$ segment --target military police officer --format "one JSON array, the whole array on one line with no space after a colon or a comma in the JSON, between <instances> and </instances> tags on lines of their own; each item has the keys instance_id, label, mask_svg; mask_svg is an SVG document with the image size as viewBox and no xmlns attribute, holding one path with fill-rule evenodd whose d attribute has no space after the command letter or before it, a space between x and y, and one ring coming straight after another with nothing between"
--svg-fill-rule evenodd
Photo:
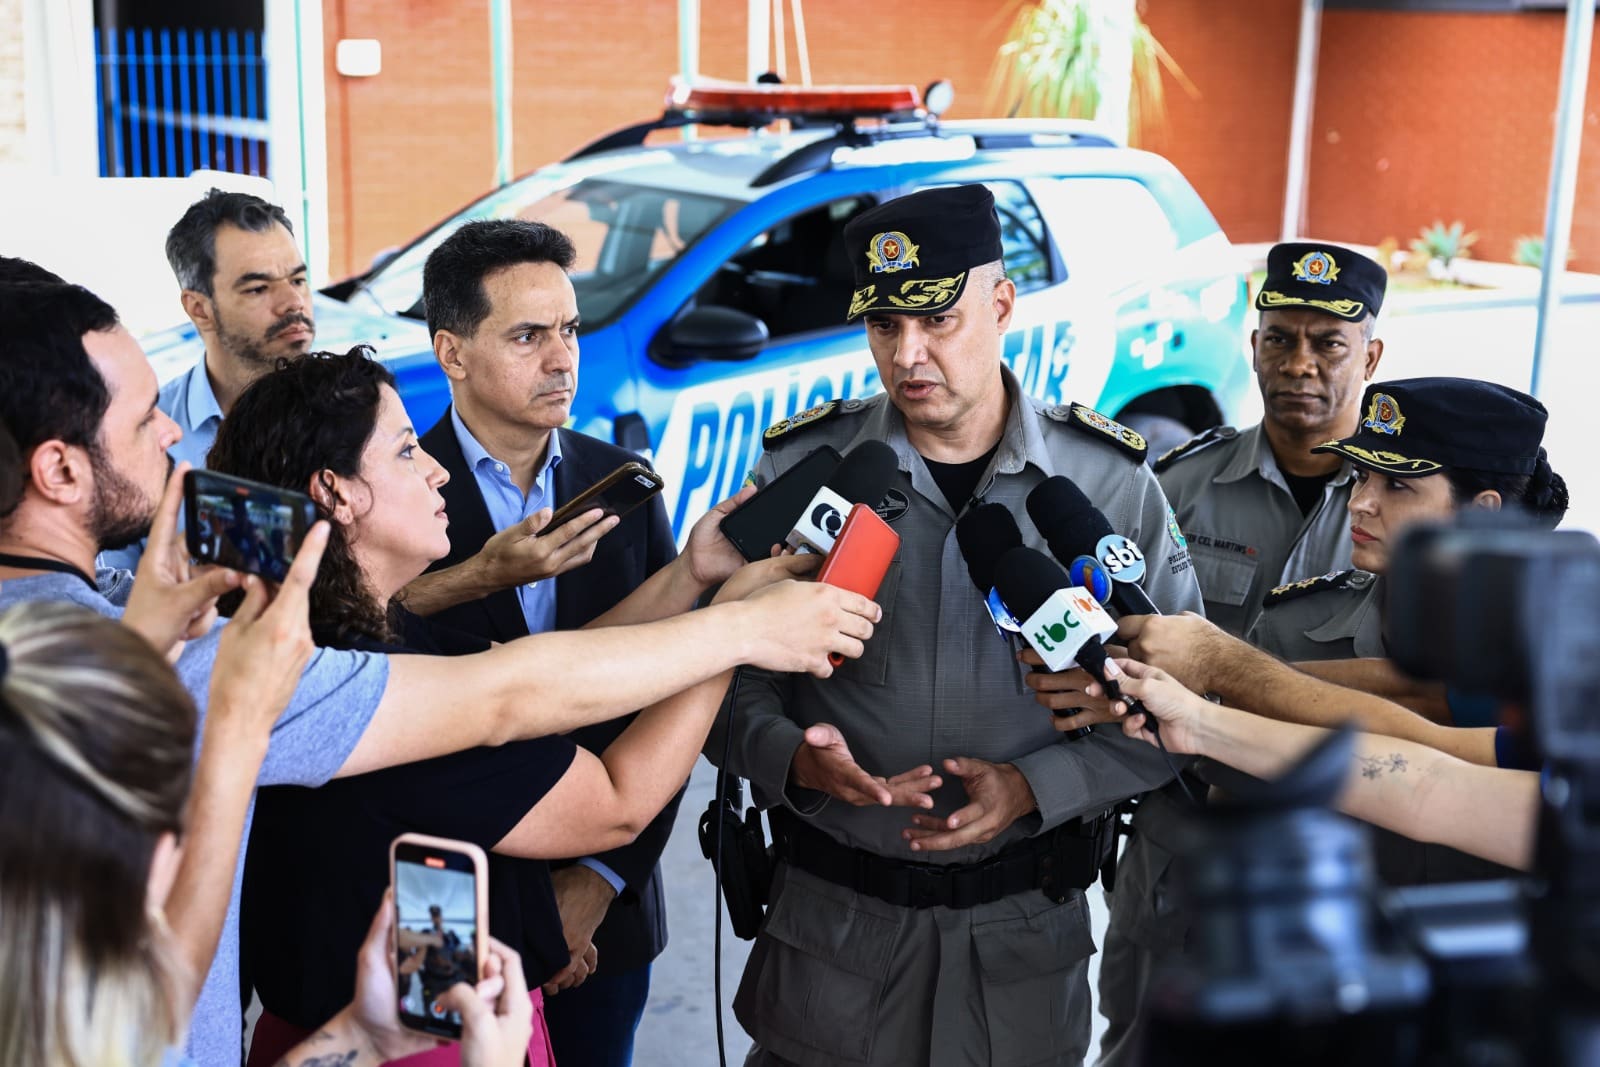
<instances>
[{"instance_id":1,"label":"military police officer","mask_svg":"<svg viewBox=\"0 0 1600 1067\"><path fill-rule=\"evenodd\" d=\"M977 501L1010 507L1031 546L1045 545L1024 512L1028 492L1050 475L1067 475L1142 549L1148 563L1147 591L1164 612L1200 608L1198 587L1137 433L1079 405L1048 407L1026 396L1000 357L1017 294L1005 275L993 196L980 185L917 192L862 213L844 231L857 278L847 317L862 318L885 394L821 406L770 430L755 479L763 485L817 447L886 441L898 456L898 471L878 511L902 537L898 556L878 594L885 618L863 655L826 680L745 673L732 704L730 769L751 780L758 798L771 806L781 859L771 909L752 950L734 1007L757 1043L748 1064L868 1065L1079 1064L1089 1041L1087 958L1093 950L1083 889L1095 878L1103 811L1171 777L1160 755L1108 725L1077 741L1063 739L1017 681L1017 666L974 591L955 538L955 521Z\"/></svg>"},{"instance_id":2,"label":"military police officer","mask_svg":"<svg viewBox=\"0 0 1600 1067\"><path fill-rule=\"evenodd\" d=\"M1153 466L1189 544L1209 621L1240 637L1254 621L1269 590L1278 584L1349 567L1350 551L1346 513L1353 469L1338 456L1316 454L1313 447L1356 429L1362 385L1373 377L1384 348L1373 332L1388 280L1382 266L1350 249L1322 243L1282 243L1269 250L1265 280L1255 302L1261 317L1250 339L1264 413L1262 422L1241 432L1228 425L1212 429L1160 457ZM1111 1067L1135 1061L1142 1028L1142 1002L1154 957L1180 950L1184 926L1180 917L1158 906L1159 888L1170 866L1178 802L1170 790L1145 797L1133 820L1134 834L1123 858L1100 974L1100 1010L1109 1022L1101 1046L1101 1064Z\"/></svg>"},{"instance_id":3,"label":"military police officer","mask_svg":"<svg viewBox=\"0 0 1600 1067\"><path fill-rule=\"evenodd\" d=\"M1362 386L1377 370L1384 344L1372 335L1386 287L1386 273L1377 263L1348 249L1328 244L1284 243L1269 251L1266 278L1255 302L1261 316L1252 336L1253 363L1263 403L1263 422L1243 431L1220 426L1163 455L1154 466L1189 543L1209 620L1242 637L1256 617L1267 591L1280 584L1349 566L1346 508L1352 471L1339 455L1314 454L1312 447L1355 431Z\"/></svg>"}]
</instances>

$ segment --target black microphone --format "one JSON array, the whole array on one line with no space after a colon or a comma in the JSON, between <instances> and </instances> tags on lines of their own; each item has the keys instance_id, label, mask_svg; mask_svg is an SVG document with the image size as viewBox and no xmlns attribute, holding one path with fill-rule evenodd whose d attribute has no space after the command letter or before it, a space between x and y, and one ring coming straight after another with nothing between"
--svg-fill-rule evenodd
<instances>
[{"instance_id":1,"label":"black microphone","mask_svg":"<svg viewBox=\"0 0 1600 1067\"><path fill-rule=\"evenodd\" d=\"M1052 554L1064 564L1070 565L1077 557L1088 556L1101 566L1112 581L1111 600L1120 615L1157 615L1161 613L1138 583L1145 573L1144 555L1136 542L1115 532L1104 515L1070 479L1056 474L1036 486L1027 499L1027 510L1035 525L1045 537Z\"/></svg>"},{"instance_id":2,"label":"black microphone","mask_svg":"<svg viewBox=\"0 0 1600 1067\"><path fill-rule=\"evenodd\" d=\"M890 446L880 441L868 440L858 445L842 457L837 467L803 510L784 543L800 552L812 552L825 555L830 551L853 505L862 503L875 508L887 492L898 468L898 456Z\"/></svg>"},{"instance_id":3,"label":"black microphone","mask_svg":"<svg viewBox=\"0 0 1600 1067\"><path fill-rule=\"evenodd\" d=\"M995 587L995 568L999 560L1006 552L1023 546L1023 537L1014 517L1005 506L995 503L986 503L966 511L956 524L956 535L961 554L971 577L981 596L987 596Z\"/></svg>"}]
</instances>

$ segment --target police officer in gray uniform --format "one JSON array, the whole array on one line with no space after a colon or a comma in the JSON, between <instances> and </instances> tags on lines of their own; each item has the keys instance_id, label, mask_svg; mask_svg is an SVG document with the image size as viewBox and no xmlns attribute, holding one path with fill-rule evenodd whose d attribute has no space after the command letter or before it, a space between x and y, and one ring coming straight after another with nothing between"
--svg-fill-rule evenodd
<instances>
[{"instance_id":1,"label":"police officer in gray uniform","mask_svg":"<svg viewBox=\"0 0 1600 1067\"><path fill-rule=\"evenodd\" d=\"M1418 522L1445 522L1463 508L1517 506L1552 527L1566 511L1566 486L1550 468L1540 444L1548 414L1537 400L1509 387L1470 379L1420 378L1369 385L1363 398L1364 416L1355 434L1318 446L1317 451L1339 455L1356 467L1356 486L1348 508L1353 562L1363 567L1288 584L1272 591L1250 635L1251 642L1289 662L1387 656L1383 614L1383 584L1391 550L1404 530ZM1421 844L1385 831L1375 831L1375 857L1381 879L1393 886L1507 876L1506 869L1442 846ZM1452 694L1452 711L1460 707L1463 697Z\"/></svg>"},{"instance_id":2,"label":"police officer in gray uniform","mask_svg":"<svg viewBox=\"0 0 1600 1067\"><path fill-rule=\"evenodd\" d=\"M1245 636L1269 590L1280 583L1350 566L1347 508L1353 469L1339 457L1314 454L1313 447L1356 429L1362 385L1374 375L1384 348L1372 331L1386 291L1387 274L1375 261L1338 245L1282 242L1269 250L1265 280L1255 302L1261 317L1251 337L1254 367L1263 402L1264 421L1241 432L1229 426L1215 428L1166 453L1153 465L1190 548L1208 619L1236 636ZM1143 997L1156 957L1181 951L1186 923L1165 904L1173 895L1160 887L1170 867L1181 799L1169 788L1143 798L1133 820L1133 834L1121 862L1099 977L1100 1011L1108 1020L1099 1063L1111 1067L1136 1062L1144 1022Z\"/></svg>"},{"instance_id":3,"label":"police officer in gray uniform","mask_svg":"<svg viewBox=\"0 0 1600 1067\"><path fill-rule=\"evenodd\" d=\"M1165 454L1153 465L1190 545L1209 620L1238 637L1247 634L1268 591L1277 585L1349 567L1349 541L1345 509L1353 470L1339 456L1314 454L1312 447L1355 431L1362 385L1375 374L1384 346L1372 333L1385 294L1386 273L1377 263L1348 249L1327 244L1284 243L1269 251L1266 278L1255 302L1261 316L1252 336L1253 363L1263 401L1264 421L1244 431L1220 426Z\"/></svg>"},{"instance_id":4,"label":"police officer in gray uniform","mask_svg":"<svg viewBox=\"0 0 1600 1067\"><path fill-rule=\"evenodd\" d=\"M844 233L857 278L848 318L863 318L885 394L824 405L771 428L754 480L763 485L817 447L886 441L898 456L898 471L878 510L902 539L898 556L876 597L885 616L864 654L827 679L744 672L732 701L730 770L751 780L758 801L771 808L780 858L770 910L752 950L735 1002L737 1017L757 1042L746 1064L833 1067L842 1062L888 1067L1082 1063L1090 1033L1086 958L1094 951L1084 896L1102 852L1103 814L1115 803L1170 779L1163 757L1108 725L1079 740L1064 740L1018 680L1019 667L974 590L956 541L955 520L975 502L998 502L1012 510L1030 547L1045 545L1024 511L1028 492L1052 474L1068 475L1144 551L1148 565L1147 591L1164 612L1200 608L1199 588L1137 434L1078 404L1050 408L1024 395L1000 355L1017 296L1003 272L998 219L987 188L964 186L923 191L880 205L851 221ZM720 738L712 738L706 754L720 759Z\"/></svg>"}]
</instances>

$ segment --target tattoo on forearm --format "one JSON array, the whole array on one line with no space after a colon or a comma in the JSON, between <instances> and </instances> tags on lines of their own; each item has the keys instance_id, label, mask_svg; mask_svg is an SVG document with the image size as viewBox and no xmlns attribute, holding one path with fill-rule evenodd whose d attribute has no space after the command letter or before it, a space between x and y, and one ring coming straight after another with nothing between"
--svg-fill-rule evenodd
<instances>
[{"instance_id":1,"label":"tattoo on forearm","mask_svg":"<svg viewBox=\"0 0 1600 1067\"><path fill-rule=\"evenodd\" d=\"M1356 757L1362 776L1369 779L1376 779L1386 772L1392 774L1404 774L1408 765L1408 760L1400 753L1392 753L1386 756L1367 757L1362 755Z\"/></svg>"}]
</instances>

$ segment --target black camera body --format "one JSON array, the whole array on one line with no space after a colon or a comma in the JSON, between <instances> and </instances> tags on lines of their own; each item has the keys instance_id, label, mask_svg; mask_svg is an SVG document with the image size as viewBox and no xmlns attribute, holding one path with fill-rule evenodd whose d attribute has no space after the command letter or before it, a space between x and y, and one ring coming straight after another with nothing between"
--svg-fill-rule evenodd
<instances>
[{"instance_id":1,"label":"black camera body","mask_svg":"<svg viewBox=\"0 0 1600 1067\"><path fill-rule=\"evenodd\" d=\"M698 836L703 856L712 862L727 907L730 923L736 936L745 940L753 939L759 931L769 899L775 864L758 808L751 806L741 815L744 800L741 779L719 770L717 793L700 818Z\"/></svg>"},{"instance_id":2,"label":"black camera body","mask_svg":"<svg viewBox=\"0 0 1600 1067\"><path fill-rule=\"evenodd\" d=\"M1196 922L1186 957L1156 972L1148 1005L1152 1019L1142 1061L1152 1064L1208 1062L1389 1065L1479 1064L1512 1067L1600 1063L1600 543L1586 533L1535 531L1503 517L1411 532L1398 545L1388 574L1387 640L1393 660L1410 674L1501 700L1506 724L1543 763L1543 798L1533 876L1523 880L1383 890L1373 876L1366 828L1329 810L1351 765L1353 734L1337 731L1278 781L1265 782L1210 764L1205 774L1229 799L1192 814L1180 890Z\"/></svg>"}]
</instances>

